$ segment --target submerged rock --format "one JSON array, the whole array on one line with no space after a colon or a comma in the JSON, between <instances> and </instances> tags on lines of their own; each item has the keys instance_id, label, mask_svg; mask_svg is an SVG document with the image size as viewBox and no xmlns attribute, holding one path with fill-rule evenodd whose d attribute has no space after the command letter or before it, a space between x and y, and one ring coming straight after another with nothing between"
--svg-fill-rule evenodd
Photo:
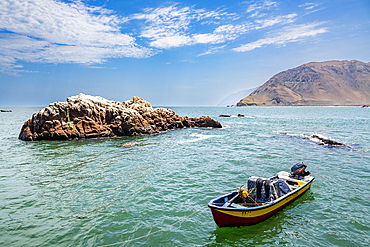
<instances>
[{"instance_id":1,"label":"submerged rock","mask_svg":"<svg viewBox=\"0 0 370 247\"><path fill-rule=\"evenodd\" d=\"M172 110L164 108L153 108L150 103L141 98L136 96L131 100L120 102L110 101L101 97L80 94L67 98L67 102L55 102L51 104L37 113L33 114L32 118L25 122L19 135L19 139L27 141L44 140L65 140L77 138L91 138L102 137L125 136L131 136L157 133L169 130L181 128L202 127L222 128L220 123L208 117L192 118L178 116Z\"/></svg>"},{"instance_id":2,"label":"submerged rock","mask_svg":"<svg viewBox=\"0 0 370 247\"><path fill-rule=\"evenodd\" d=\"M313 139L317 139L319 140L318 145L323 145L337 147L342 146L346 146L348 145L339 142L328 139L326 139L320 136L316 135L312 135L307 139L311 140Z\"/></svg>"},{"instance_id":3,"label":"submerged rock","mask_svg":"<svg viewBox=\"0 0 370 247\"><path fill-rule=\"evenodd\" d=\"M279 133L285 135L292 137L298 137L303 138L318 144L318 145L322 145L332 147L349 147L349 146L343 143L338 142L333 140L327 139L326 137L316 134L309 135L303 134L297 134L283 133Z\"/></svg>"},{"instance_id":4,"label":"submerged rock","mask_svg":"<svg viewBox=\"0 0 370 247\"><path fill-rule=\"evenodd\" d=\"M138 143L139 142L130 141L132 142L123 143L119 144L123 147L133 147L137 145Z\"/></svg>"}]
</instances>

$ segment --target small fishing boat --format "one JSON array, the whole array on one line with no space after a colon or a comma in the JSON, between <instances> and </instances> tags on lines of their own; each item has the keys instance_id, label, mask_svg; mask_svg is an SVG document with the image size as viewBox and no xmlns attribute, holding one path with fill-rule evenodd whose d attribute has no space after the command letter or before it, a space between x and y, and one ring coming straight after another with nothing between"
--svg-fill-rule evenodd
<instances>
[{"instance_id":1,"label":"small fishing boat","mask_svg":"<svg viewBox=\"0 0 370 247\"><path fill-rule=\"evenodd\" d=\"M224 227L243 226L256 224L268 218L304 194L310 187L314 179L306 169L306 165L301 162L294 165L291 169L291 173L285 171L281 171L268 179L252 176L248 180L247 187L242 186L237 190L215 198L208 202L208 206L211 210L216 224L220 227Z\"/></svg>"}]
</instances>

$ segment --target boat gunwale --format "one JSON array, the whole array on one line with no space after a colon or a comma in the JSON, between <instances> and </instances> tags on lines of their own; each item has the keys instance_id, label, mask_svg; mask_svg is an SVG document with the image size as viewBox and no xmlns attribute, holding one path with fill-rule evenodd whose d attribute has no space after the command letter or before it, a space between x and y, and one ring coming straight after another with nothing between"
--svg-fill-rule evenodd
<instances>
[{"instance_id":1,"label":"boat gunwale","mask_svg":"<svg viewBox=\"0 0 370 247\"><path fill-rule=\"evenodd\" d=\"M315 178L316 177L310 176L311 179L300 186L296 189L286 194L271 202L266 203L266 204L254 207L234 208L219 206L211 204L218 199L226 196L227 195L234 193L238 191L233 191L229 193L220 196L213 199L208 202L208 207L219 210L228 211L256 211L264 209L266 209L277 204L283 200L289 198L305 188L306 187L311 185ZM291 202L289 199L284 205Z\"/></svg>"}]
</instances>

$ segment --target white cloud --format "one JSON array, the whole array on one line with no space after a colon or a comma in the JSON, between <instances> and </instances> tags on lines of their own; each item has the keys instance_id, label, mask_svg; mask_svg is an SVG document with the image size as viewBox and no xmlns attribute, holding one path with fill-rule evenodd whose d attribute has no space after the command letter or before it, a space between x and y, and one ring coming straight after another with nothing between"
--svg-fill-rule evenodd
<instances>
[{"instance_id":1,"label":"white cloud","mask_svg":"<svg viewBox=\"0 0 370 247\"><path fill-rule=\"evenodd\" d=\"M223 33L229 35L242 34L248 32L253 27L252 23L247 23L249 22L237 25L230 25L232 24L224 25L220 26L216 28L214 32L217 33Z\"/></svg>"},{"instance_id":2,"label":"white cloud","mask_svg":"<svg viewBox=\"0 0 370 247\"><path fill-rule=\"evenodd\" d=\"M261 18L267 15L266 13L261 13L258 11L256 11L256 12L249 16L249 17L254 18Z\"/></svg>"},{"instance_id":3,"label":"white cloud","mask_svg":"<svg viewBox=\"0 0 370 247\"><path fill-rule=\"evenodd\" d=\"M0 30L5 30L9 32L1 35L0 57L1 67L3 72L14 70L17 66L17 61L53 63L79 63L83 64L100 63L111 57L146 57L152 54L151 49L141 47L135 43L135 38L127 34L121 33L119 25L128 20L114 15L108 10L97 7L89 7L80 2L74 3L65 3L57 1L47 0L30 0L16 1L6 0L0 2Z\"/></svg>"},{"instance_id":4,"label":"white cloud","mask_svg":"<svg viewBox=\"0 0 370 247\"><path fill-rule=\"evenodd\" d=\"M149 45L159 49L166 49L188 45L201 44L215 44L222 43L229 40L232 40L249 31L252 25L251 23L244 23L237 25L228 24L222 25L218 23L227 20L234 21L238 19L235 13L231 14L221 10L213 11L207 11L203 9L195 9L188 7L181 8L176 6L172 6L168 7L151 9L146 9L144 13L131 15L131 20L144 20L146 24L142 30L140 36L149 39ZM194 26L206 26L211 25L216 26L213 31L200 33L194 32Z\"/></svg>"},{"instance_id":5,"label":"white cloud","mask_svg":"<svg viewBox=\"0 0 370 247\"><path fill-rule=\"evenodd\" d=\"M246 22L236 25L230 24L220 25L215 28L213 32L205 33L192 33L191 26L196 22L202 20L205 18L213 18L216 20L224 16L231 16L235 19L235 14L228 14L225 12L219 12L215 11L207 12L204 10L195 10L187 7L185 8L179 8L175 6L153 9L147 9L145 14L137 14L132 16L133 19L137 19L146 20L147 24L141 33L141 36L147 38L152 41L148 45L161 49L166 49L188 45L201 44L218 44L235 39L251 30L256 30L261 29L278 24L285 24L293 22L297 14L292 14L256 20L254 24L250 22ZM267 8L275 6L275 2L265 1L262 6L258 8Z\"/></svg>"},{"instance_id":6,"label":"white cloud","mask_svg":"<svg viewBox=\"0 0 370 247\"><path fill-rule=\"evenodd\" d=\"M205 53L199 54L196 56L199 57L201 56L213 54L219 52L219 50L223 49L223 48L227 46L225 45L221 46L211 48L207 51Z\"/></svg>"},{"instance_id":7,"label":"white cloud","mask_svg":"<svg viewBox=\"0 0 370 247\"><path fill-rule=\"evenodd\" d=\"M202 34L197 34L192 36L192 39L194 43L212 44L214 44L222 43L229 40L233 40L240 36L241 35L247 32L251 29L251 23L243 23L245 24L236 25L232 25L230 24L217 27L213 32L214 33Z\"/></svg>"},{"instance_id":8,"label":"white cloud","mask_svg":"<svg viewBox=\"0 0 370 247\"><path fill-rule=\"evenodd\" d=\"M316 3L312 3L306 2L306 3L299 6L299 7L303 7L308 10L311 9L312 9L318 6L318 4Z\"/></svg>"},{"instance_id":9,"label":"white cloud","mask_svg":"<svg viewBox=\"0 0 370 247\"><path fill-rule=\"evenodd\" d=\"M112 11L101 7L91 7L78 0L74 2L63 2L56 0L24 0L20 1L8 0L0 0L0 65L0 72L13 73L24 71L19 62L46 63L76 63L90 66L103 63L110 58L144 58L152 56L163 49L200 44L220 44L234 40L252 31L258 31L278 24L285 25L295 21L297 14L271 16L260 12L277 7L277 3L270 0L258 1L248 6L247 13L255 12L252 16L259 17L254 22L241 19L242 15L227 12L223 8L210 11L186 6L174 5L165 7L144 9L142 13L137 13L127 17L119 16ZM247 51L269 44L283 44L301 39L321 32L326 32L326 28L316 29L317 24L293 26L265 39L259 40L234 49L236 51ZM211 49L199 56L215 53L225 46L220 46ZM122 26L129 27L127 33L123 33ZM307 3L301 6L309 8L313 5ZM139 45L137 40L148 46ZM138 23L136 28L131 27Z\"/></svg>"},{"instance_id":10,"label":"white cloud","mask_svg":"<svg viewBox=\"0 0 370 247\"><path fill-rule=\"evenodd\" d=\"M262 1L258 1L250 5L249 6L247 10L248 13L256 10L258 11L263 10L267 10L273 7L277 7L277 3L273 1L268 0L264 0Z\"/></svg>"},{"instance_id":11,"label":"white cloud","mask_svg":"<svg viewBox=\"0 0 370 247\"><path fill-rule=\"evenodd\" d=\"M149 45L156 48L163 49L168 49L172 47L177 47L187 45L192 45L198 43L217 43L222 42L226 39L222 35L213 33L193 33L191 29L194 24L201 21L201 25L208 25L217 23L221 18L226 16L226 18L230 17L235 18L235 14L229 14L221 10L215 11L207 11L203 9L195 9L188 7L169 6L167 7L152 9L146 9L144 13L131 15L131 19L136 20L144 20L146 24L141 32L140 36L150 40Z\"/></svg>"},{"instance_id":12,"label":"white cloud","mask_svg":"<svg viewBox=\"0 0 370 247\"><path fill-rule=\"evenodd\" d=\"M299 41L303 38L327 32L327 28L321 27L323 28L316 28L324 23L312 23L308 24L298 25L286 27L267 38L258 40L254 42L249 43L233 49L234 51L241 52L245 52L250 51L254 49L259 48L265 45L275 44L278 45L285 45L286 43Z\"/></svg>"},{"instance_id":13,"label":"white cloud","mask_svg":"<svg viewBox=\"0 0 370 247\"><path fill-rule=\"evenodd\" d=\"M178 36L186 31L192 19L195 18L190 11L189 7L185 7L180 9L174 6L169 7L153 9L148 9L142 14L134 14L131 19L145 20L146 24L140 36L153 40L161 39L165 37Z\"/></svg>"},{"instance_id":14,"label":"white cloud","mask_svg":"<svg viewBox=\"0 0 370 247\"><path fill-rule=\"evenodd\" d=\"M208 44L209 43L214 44L224 42L226 36L219 34L209 33L211 34L198 34L194 35L192 40L196 43Z\"/></svg>"},{"instance_id":15,"label":"white cloud","mask_svg":"<svg viewBox=\"0 0 370 247\"><path fill-rule=\"evenodd\" d=\"M172 47L179 47L181 46L190 44L192 41L193 40L189 37L184 35L177 34L174 34L174 35L162 37L159 38L154 41L153 41L149 44L154 47L164 49L168 49Z\"/></svg>"},{"instance_id":16,"label":"white cloud","mask_svg":"<svg viewBox=\"0 0 370 247\"><path fill-rule=\"evenodd\" d=\"M264 28L275 25L276 24L281 24L279 23L285 24L289 23L294 22L294 18L298 15L296 14L288 14L290 15L278 16L273 18L269 18L261 20L258 20L254 21L258 24L255 28L255 29L259 29Z\"/></svg>"}]
</instances>

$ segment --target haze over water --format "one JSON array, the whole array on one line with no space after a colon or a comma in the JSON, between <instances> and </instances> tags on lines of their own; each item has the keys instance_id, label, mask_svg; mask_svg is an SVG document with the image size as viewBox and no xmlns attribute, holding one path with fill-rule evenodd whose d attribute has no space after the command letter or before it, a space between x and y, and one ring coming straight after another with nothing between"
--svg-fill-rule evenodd
<instances>
[{"instance_id":1,"label":"haze over water","mask_svg":"<svg viewBox=\"0 0 370 247\"><path fill-rule=\"evenodd\" d=\"M161 232L126 244L124 246L359 246L370 246L370 218L370 194L368 190L370 175L370 108L350 107L263 107L241 108L206 107L172 107L177 115L193 117L209 116L221 122L223 129L183 129L149 136L86 140L25 142L18 140L18 135L24 122L41 108L13 108L13 113L0 113L0 246L95 246L112 244L136 238L169 226L205 206L209 200L246 184L249 175L268 177L282 170L290 171L290 167L301 160L316 179L308 192L296 201L265 221L253 226L234 228L217 228L209 208L204 208L184 221ZM301 137L303 135L317 134L345 144L349 147L326 147ZM137 142L136 147L124 148L120 144L131 141ZM222 113L236 116L229 118L218 118ZM246 117L235 117L241 113Z\"/></svg>"}]
</instances>

